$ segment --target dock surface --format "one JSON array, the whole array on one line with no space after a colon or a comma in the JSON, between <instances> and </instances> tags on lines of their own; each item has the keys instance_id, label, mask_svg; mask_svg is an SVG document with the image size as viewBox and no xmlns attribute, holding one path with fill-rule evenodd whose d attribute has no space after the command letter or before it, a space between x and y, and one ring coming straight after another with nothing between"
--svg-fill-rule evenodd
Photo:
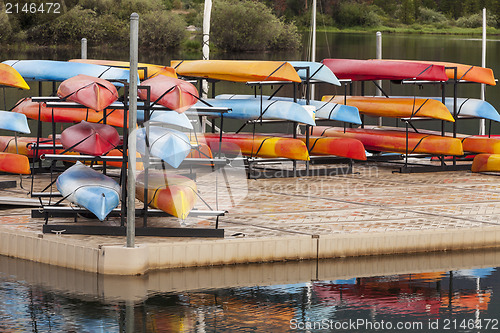
<instances>
[{"instance_id":1,"label":"dock surface","mask_svg":"<svg viewBox=\"0 0 500 333\"><path fill-rule=\"evenodd\" d=\"M23 175L21 189L19 176L0 174L0 181L18 181L17 188L0 189L0 254L59 266L104 274L135 275L158 269L325 258L500 247L500 178L494 174L476 174L464 171L407 174L393 173L395 166L367 163L354 165L354 173L344 175L248 180L237 173L214 173L198 179L198 189L206 204L199 200L196 207L202 209L228 210L227 214L219 218L219 228L224 229L225 238L157 237L136 237L136 248L125 248L126 237L56 234L42 234L43 219L31 217L31 209L37 209L29 195L31 179ZM215 228L216 217L190 217L184 221L169 217L150 217L148 226L163 227ZM81 217L76 222L67 218L50 218L49 224L63 223L120 225L117 217L101 222ZM50 182L50 175L36 175L34 186L37 190ZM7 202L9 197L20 204L15 207ZM137 218L137 226L141 226L141 219Z\"/></svg>"}]
</instances>

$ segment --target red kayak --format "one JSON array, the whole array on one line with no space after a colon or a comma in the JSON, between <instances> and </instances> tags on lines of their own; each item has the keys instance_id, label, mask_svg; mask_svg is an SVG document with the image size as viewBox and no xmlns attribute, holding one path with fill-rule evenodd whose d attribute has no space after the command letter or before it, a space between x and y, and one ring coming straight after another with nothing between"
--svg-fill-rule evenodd
<instances>
[{"instance_id":1,"label":"red kayak","mask_svg":"<svg viewBox=\"0 0 500 333\"><path fill-rule=\"evenodd\" d=\"M199 95L196 87L192 84L183 80L162 75L157 76L142 82L141 86L151 86L151 97L150 95L151 102L158 100L157 103L177 112L182 113L196 103ZM147 93L145 89L139 89L138 94L139 98L143 100L147 100Z\"/></svg>"},{"instance_id":2,"label":"red kayak","mask_svg":"<svg viewBox=\"0 0 500 333\"><path fill-rule=\"evenodd\" d=\"M415 80L438 81L447 81L448 79L444 66L440 65L427 64L418 62L408 62L384 60L368 60L346 59L325 59L321 62L332 70L338 79L350 79L354 81L373 80Z\"/></svg>"},{"instance_id":3,"label":"red kayak","mask_svg":"<svg viewBox=\"0 0 500 333\"><path fill-rule=\"evenodd\" d=\"M79 122L83 120L94 123L103 122L104 112L100 111L96 111L88 108L48 108L45 103L37 103L32 101L31 98L27 98L17 103L19 104L11 111L24 114L29 118L37 120L39 119L44 122L69 123ZM108 110L106 113L106 123L115 126L123 127L123 110Z\"/></svg>"},{"instance_id":4,"label":"red kayak","mask_svg":"<svg viewBox=\"0 0 500 333\"><path fill-rule=\"evenodd\" d=\"M0 152L0 172L3 172L19 174L30 174L30 168L29 161L27 157L23 155L16 154L4 152Z\"/></svg>"},{"instance_id":5,"label":"red kayak","mask_svg":"<svg viewBox=\"0 0 500 333\"><path fill-rule=\"evenodd\" d=\"M61 83L57 92L57 95L62 99L76 102L97 111L101 111L119 98L118 93L115 86L106 80L86 75L81 74L66 80Z\"/></svg>"},{"instance_id":6,"label":"red kayak","mask_svg":"<svg viewBox=\"0 0 500 333\"><path fill-rule=\"evenodd\" d=\"M64 148L84 154L96 156L100 156L107 153L116 147L120 142L120 138L116 129L110 125L91 123L83 121L81 123L70 127L64 130L61 134L60 141Z\"/></svg>"}]
</instances>

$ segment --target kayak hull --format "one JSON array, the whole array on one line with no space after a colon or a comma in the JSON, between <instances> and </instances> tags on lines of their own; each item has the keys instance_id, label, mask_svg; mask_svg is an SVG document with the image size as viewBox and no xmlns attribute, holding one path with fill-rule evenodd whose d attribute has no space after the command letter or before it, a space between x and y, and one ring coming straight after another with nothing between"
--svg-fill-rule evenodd
<instances>
[{"instance_id":1,"label":"kayak hull","mask_svg":"<svg viewBox=\"0 0 500 333\"><path fill-rule=\"evenodd\" d=\"M56 185L61 194L69 201L85 208L92 212L99 220L103 221L110 212L119 205L120 199L120 186L111 178L84 165L78 162L66 170L57 178Z\"/></svg>"},{"instance_id":2,"label":"kayak hull","mask_svg":"<svg viewBox=\"0 0 500 333\"><path fill-rule=\"evenodd\" d=\"M496 172L500 171L500 154L477 154L474 158L471 168L471 172Z\"/></svg>"},{"instance_id":3,"label":"kayak hull","mask_svg":"<svg viewBox=\"0 0 500 333\"><path fill-rule=\"evenodd\" d=\"M253 136L251 133L241 133L237 134L224 134L220 146L222 153L234 155L242 154L246 156L268 158L284 158L309 161L309 154L306 146L301 140L297 139L280 137L266 136L261 134ZM204 137L211 150L215 153L219 152L219 134L204 133Z\"/></svg>"},{"instance_id":4,"label":"kayak hull","mask_svg":"<svg viewBox=\"0 0 500 333\"><path fill-rule=\"evenodd\" d=\"M150 207L159 209L173 216L183 219L187 218L189 213L196 203L196 194L197 190L196 183L189 178L179 175L171 174L155 171L149 171L147 178L148 182L147 186L148 190L147 197L147 202ZM145 197L145 173L143 172L136 177L136 198L144 203Z\"/></svg>"},{"instance_id":5,"label":"kayak hull","mask_svg":"<svg viewBox=\"0 0 500 333\"><path fill-rule=\"evenodd\" d=\"M27 90L31 89L19 72L10 66L2 63L0 66L0 85L4 85L7 86Z\"/></svg>"},{"instance_id":6,"label":"kayak hull","mask_svg":"<svg viewBox=\"0 0 500 333\"><path fill-rule=\"evenodd\" d=\"M110 125L102 124L98 124L82 121L81 123L67 128L61 134L60 141L64 148L78 152L82 154L86 154L96 156L104 155L116 147L120 142L120 137L116 129Z\"/></svg>"},{"instance_id":7,"label":"kayak hull","mask_svg":"<svg viewBox=\"0 0 500 333\"><path fill-rule=\"evenodd\" d=\"M29 174L31 173L30 169L29 160L26 156L13 153L4 152L0 152L0 172L4 172L18 174Z\"/></svg>"},{"instance_id":8,"label":"kayak hull","mask_svg":"<svg viewBox=\"0 0 500 333\"><path fill-rule=\"evenodd\" d=\"M56 94L62 99L76 102L96 111L101 111L119 98L118 93L115 86L106 80L81 74L63 81L60 85Z\"/></svg>"},{"instance_id":9,"label":"kayak hull","mask_svg":"<svg viewBox=\"0 0 500 333\"><path fill-rule=\"evenodd\" d=\"M165 75L171 77L177 78L177 75L175 69L171 67L149 64L142 63L138 63L138 69L139 79L143 80L159 75ZM85 63L90 64L101 65L105 66L118 67L129 69L131 63L124 61L105 60L89 59L72 59L68 61L70 62Z\"/></svg>"},{"instance_id":10,"label":"kayak hull","mask_svg":"<svg viewBox=\"0 0 500 333\"><path fill-rule=\"evenodd\" d=\"M348 128L344 130L343 128L317 126L312 129L312 135L354 138L360 140L367 150L381 151L386 152L403 153L407 153L406 140L406 133L401 131L378 129ZM438 155L463 155L463 147L460 139L427 134L408 132L408 153L414 153Z\"/></svg>"},{"instance_id":11,"label":"kayak hull","mask_svg":"<svg viewBox=\"0 0 500 333\"><path fill-rule=\"evenodd\" d=\"M366 115L380 117L404 118L419 117L425 117L453 122L455 121L446 106L439 101L433 99L421 98L406 98L400 97L396 98L376 97L350 96L342 96L338 95L334 96L326 95L322 99L323 102L331 102L350 105L358 108L359 112Z\"/></svg>"},{"instance_id":12,"label":"kayak hull","mask_svg":"<svg viewBox=\"0 0 500 333\"><path fill-rule=\"evenodd\" d=\"M318 62L298 61L290 61L289 63L296 69L299 76L302 80L307 80L307 68L309 71L309 80L315 80L339 86L341 85L338 79L332 71L328 67L323 64Z\"/></svg>"},{"instance_id":13,"label":"kayak hull","mask_svg":"<svg viewBox=\"0 0 500 333\"><path fill-rule=\"evenodd\" d=\"M291 64L286 62L274 61L216 60L203 60L183 61L171 60L171 66L174 67L179 75L191 77L205 78L238 82L261 81L282 81L303 82Z\"/></svg>"},{"instance_id":14,"label":"kayak hull","mask_svg":"<svg viewBox=\"0 0 500 333\"><path fill-rule=\"evenodd\" d=\"M30 134L31 132L28 124L26 115L14 112L8 111L0 111L0 129L13 131L26 134Z\"/></svg>"}]
</instances>

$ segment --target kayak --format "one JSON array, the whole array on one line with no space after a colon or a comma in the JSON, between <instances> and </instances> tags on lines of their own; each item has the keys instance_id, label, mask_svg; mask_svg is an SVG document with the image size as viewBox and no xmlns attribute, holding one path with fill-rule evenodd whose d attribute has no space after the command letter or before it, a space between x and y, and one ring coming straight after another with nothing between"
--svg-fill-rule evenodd
<instances>
[{"instance_id":1,"label":"kayak","mask_svg":"<svg viewBox=\"0 0 500 333\"><path fill-rule=\"evenodd\" d=\"M500 154L477 154L474 158L471 168L471 172L489 172L500 171Z\"/></svg>"},{"instance_id":2,"label":"kayak","mask_svg":"<svg viewBox=\"0 0 500 333\"><path fill-rule=\"evenodd\" d=\"M287 101L271 100L263 100L261 105L260 99L204 99L203 101L213 107L228 108L232 109L227 113L222 114L224 118L247 120L257 120L261 117L265 120L281 120L292 121L305 124L315 125L313 113L305 107L297 103ZM207 104L200 101L195 104L192 109L201 108L207 108Z\"/></svg>"},{"instance_id":3,"label":"kayak","mask_svg":"<svg viewBox=\"0 0 500 333\"><path fill-rule=\"evenodd\" d=\"M495 121L500 122L500 116L495 108L489 103L485 101L479 99L467 98L457 98L457 108L456 106L458 116L464 116L481 118ZM451 97L445 97L445 104L451 114L453 114L454 103L454 99ZM430 97L430 98L441 101L443 99L439 97Z\"/></svg>"},{"instance_id":4,"label":"kayak","mask_svg":"<svg viewBox=\"0 0 500 333\"><path fill-rule=\"evenodd\" d=\"M182 113L197 102L199 94L195 86L187 81L167 76L159 75L142 82L141 86L150 86L150 102L155 102L177 112ZM146 89L138 89L138 95L140 99L145 100L148 98Z\"/></svg>"},{"instance_id":5,"label":"kayak","mask_svg":"<svg viewBox=\"0 0 500 333\"><path fill-rule=\"evenodd\" d=\"M367 150L400 153L406 153L406 132L381 128L376 129L372 128L345 128L318 126L312 129L312 135L318 136L341 137L352 138L360 140ZM461 140L456 138L444 137L436 135L408 132L408 154L418 153L438 155L463 155L463 150Z\"/></svg>"},{"instance_id":6,"label":"kayak","mask_svg":"<svg viewBox=\"0 0 500 333\"><path fill-rule=\"evenodd\" d=\"M61 133L60 141L65 149L75 151L85 155L100 156L105 154L115 148L120 142L120 137L116 129L110 125L102 124L98 124L82 121L82 122L67 128Z\"/></svg>"},{"instance_id":7,"label":"kayak","mask_svg":"<svg viewBox=\"0 0 500 333\"><path fill-rule=\"evenodd\" d=\"M281 61L236 60L199 60L183 61L173 60L170 65L175 68L177 73L183 76L240 82L259 81L281 81L302 82L297 72L290 63Z\"/></svg>"},{"instance_id":8,"label":"kayak","mask_svg":"<svg viewBox=\"0 0 500 333\"><path fill-rule=\"evenodd\" d=\"M29 160L26 156L13 153L4 152L0 152L0 172L4 172L18 174L30 174L30 169Z\"/></svg>"},{"instance_id":9,"label":"kayak","mask_svg":"<svg viewBox=\"0 0 500 333\"><path fill-rule=\"evenodd\" d=\"M325 95L322 99L323 102L332 102L342 104L347 104L358 108L359 112L366 115L381 117L403 118L424 117L454 122L454 119L444 104L437 100L425 98L416 98L410 97L406 98L400 97L396 98L376 97L355 96L331 95Z\"/></svg>"},{"instance_id":10,"label":"kayak","mask_svg":"<svg viewBox=\"0 0 500 333\"><path fill-rule=\"evenodd\" d=\"M426 64L419 62L408 62L381 60L368 60L346 59L325 59L321 62L331 69L339 79L349 79L354 81L377 80L417 80L440 81L447 81L448 77L446 74L444 66L430 64Z\"/></svg>"},{"instance_id":11,"label":"kayak","mask_svg":"<svg viewBox=\"0 0 500 333\"><path fill-rule=\"evenodd\" d=\"M30 88L20 73L10 66L5 64L0 64L0 85L18 88L22 89L29 90Z\"/></svg>"},{"instance_id":12,"label":"kayak","mask_svg":"<svg viewBox=\"0 0 500 333\"><path fill-rule=\"evenodd\" d=\"M94 123L103 122L104 112L100 112L87 108L48 108L45 103L40 103L34 102L29 98L25 98L17 103L15 107L12 111L26 115L27 118L38 120L39 119L44 122L69 123L76 123L83 120ZM123 127L123 110L106 110L106 123L115 126Z\"/></svg>"},{"instance_id":13,"label":"kayak","mask_svg":"<svg viewBox=\"0 0 500 333\"><path fill-rule=\"evenodd\" d=\"M36 150L31 146L38 141L36 137L17 137L17 150L16 147L16 138L13 136L0 136L0 152L6 152L25 156L29 158L33 158ZM39 149L37 158L44 154L53 154L53 149ZM40 143L52 144L52 139L46 138L40 138ZM60 153L64 150L58 149L55 153ZM56 140L56 144L60 144L60 140Z\"/></svg>"},{"instance_id":14,"label":"kayak","mask_svg":"<svg viewBox=\"0 0 500 333\"><path fill-rule=\"evenodd\" d=\"M393 61L405 63L409 62L414 63L420 63L426 65L435 65L447 67L457 67L457 79L467 81L486 84L494 86L496 84L494 76L492 69L477 66L455 63L451 62L433 61L409 60L398 60L391 59L382 61ZM455 79L454 68L449 68L451 69L446 69L446 74L449 79ZM372 60L377 62L380 60Z\"/></svg>"},{"instance_id":15,"label":"kayak","mask_svg":"<svg viewBox=\"0 0 500 333\"><path fill-rule=\"evenodd\" d=\"M138 69L139 79L143 80L159 75L163 75L171 77L177 78L177 75L175 69L171 67L149 64L142 63L138 63ZM124 61L105 60L89 59L72 59L68 62L86 63L89 64L102 65L107 66L124 68L129 69L131 63Z\"/></svg>"},{"instance_id":16,"label":"kayak","mask_svg":"<svg viewBox=\"0 0 500 333\"><path fill-rule=\"evenodd\" d=\"M313 105L316 109L314 114L315 118L327 119L358 124L362 123L360 118L358 109L355 107L341 104L324 102L316 100L309 100L309 104L307 104L307 100L303 99L297 99L296 102L301 105ZM256 99L260 101L260 96L231 94L223 94L216 96L216 99ZM293 98L276 96L269 96L263 95L262 98L266 100L273 100L293 102Z\"/></svg>"},{"instance_id":17,"label":"kayak","mask_svg":"<svg viewBox=\"0 0 500 333\"><path fill-rule=\"evenodd\" d=\"M193 130L193 126L189 118L183 113L179 113L171 111L166 111L154 110L150 115L150 120L156 122L160 122L166 124L175 125L184 128L188 129ZM144 121L144 112L138 112L138 116L138 120Z\"/></svg>"},{"instance_id":18,"label":"kayak","mask_svg":"<svg viewBox=\"0 0 500 333\"><path fill-rule=\"evenodd\" d=\"M36 81L63 81L80 74L84 74L108 80L119 80L128 82L129 78L129 70L125 69L107 66L60 61L46 60L8 60L3 62L4 63L16 69L25 80Z\"/></svg>"},{"instance_id":19,"label":"kayak","mask_svg":"<svg viewBox=\"0 0 500 333\"><path fill-rule=\"evenodd\" d=\"M219 134L206 133L197 135L201 141L204 139L214 153L219 152L219 144L222 152L226 154L237 155L241 154L246 156L268 158L285 158L297 160L309 160L309 154L306 146L301 140L297 139L271 136L260 134L254 136L252 133L228 134L224 133L222 139L222 143L219 142Z\"/></svg>"},{"instance_id":20,"label":"kayak","mask_svg":"<svg viewBox=\"0 0 500 333\"><path fill-rule=\"evenodd\" d=\"M75 102L97 111L101 111L118 99L118 93L115 86L106 80L82 74L76 76L62 82L59 87L57 93L61 100L66 101L66 100Z\"/></svg>"},{"instance_id":21,"label":"kayak","mask_svg":"<svg viewBox=\"0 0 500 333\"><path fill-rule=\"evenodd\" d=\"M176 169L188 155L191 151L192 146L188 137L183 133L179 131L156 126L149 126L148 145L149 154L161 159ZM141 155L145 155L146 151L146 128L140 128L136 131L137 135L137 150Z\"/></svg>"},{"instance_id":22,"label":"kayak","mask_svg":"<svg viewBox=\"0 0 500 333\"><path fill-rule=\"evenodd\" d=\"M196 203L196 194L197 190L196 183L192 180L184 176L149 170L147 180L148 180L147 187L148 191L147 196L147 202L150 207L159 209L173 216L183 219L187 218L189 213ZM143 171L136 177L136 198L144 203L145 191L145 175Z\"/></svg>"},{"instance_id":23,"label":"kayak","mask_svg":"<svg viewBox=\"0 0 500 333\"><path fill-rule=\"evenodd\" d=\"M341 85L338 79L332 71L328 67L323 64L318 62L300 61L289 61L290 64L296 69L299 76L302 80L307 80L307 69L309 69L309 79L312 80L319 81L339 86Z\"/></svg>"},{"instance_id":24,"label":"kayak","mask_svg":"<svg viewBox=\"0 0 500 333\"><path fill-rule=\"evenodd\" d=\"M56 185L57 188L64 198L71 202L87 209L93 213L99 220L103 221L110 212L120 204L120 194L121 190L119 184L111 178L86 166L78 162L66 170L57 178Z\"/></svg>"},{"instance_id":25,"label":"kayak","mask_svg":"<svg viewBox=\"0 0 500 333\"><path fill-rule=\"evenodd\" d=\"M0 111L0 129L13 131L26 134L30 134L31 132L27 122L27 118L26 115L14 112L8 111Z\"/></svg>"},{"instance_id":26,"label":"kayak","mask_svg":"<svg viewBox=\"0 0 500 333\"><path fill-rule=\"evenodd\" d=\"M359 160L366 160L366 152L363 143L356 139L348 138L332 137L310 136L309 139L309 156L329 156L331 155ZM307 139L305 135L300 135L296 137L307 145ZM289 135L285 136L278 134L273 134L273 135L291 138Z\"/></svg>"}]
</instances>

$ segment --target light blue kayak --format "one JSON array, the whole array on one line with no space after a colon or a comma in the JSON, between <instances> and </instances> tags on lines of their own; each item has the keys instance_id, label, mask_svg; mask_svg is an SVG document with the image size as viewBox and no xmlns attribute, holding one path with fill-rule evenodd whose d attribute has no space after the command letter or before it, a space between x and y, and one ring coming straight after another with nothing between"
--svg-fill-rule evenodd
<instances>
[{"instance_id":1,"label":"light blue kayak","mask_svg":"<svg viewBox=\"0 0 500 333\"><path fill-rule=\"evenodd\" d=\"M332 71L328 67L323 64L318 62L298 61L287 61L294 67L309 67L309 80L315 80L339 86L341 85L338 79ZM297 72L302 80L307 80L307 69L298 69Z\"/></svg>"},{"instance_id":2,"label":"light blue kayak","mask_svg":"<svg viewBox=\"0 0 500 333\"><path fill-rule=\"evenodd\" d=\"M78 162L66 170L57 178L56 185L60 193L69 201L87 209L93 213L99 220L103 221L110 212L120 204L120 187L118 183L111 178Z\"/></svg>"},{"instance_id":3,"label":"light blue kayak","mask_svg":"<svg viewBox=\"0 0 500 333\"><path fill-rule=\"evenodd\" d=\"M161 159L176 169L191 151L192 146L188 137L183 133L176 130L155 126L149 126L148 144L149 154ZM141 155L145 155L146 151L146 128L141 128L137 130L137 150Z\"/></svg>"},{"instance_id":4,"label":"light blue kayak","mask_svg":"<svg viewBox=\"0 0 500 333\"><path fill-rule=\"evenodd\" d=\"M22 133L27 134L31 133L30 129L28 125L27 118L25 114L15 112L7 111L0 111L0 129L13 131Z\"/></svg>"},{"instance_id":5,"label":"light blue kayak","mask_svg":"<svg viewBox=\"0 0 500 333\"><path fill-rule=\"evenodd\" d=\"M268 100L263 100L262 109L261 113L261 106L260 99L249 98L239 99L226 99L218 98L216 99L205 99L204 101L211 105L211 106L221 108L226 107L231 109L228 113L224 113L224 118L247 120L255 120L259 119L262 113L262 119L267 120L283 120L292 121L305 124L315 125L314 117L312 113L300 104L288 101ZM208 106L201 102L197 102L193 107L193 109L200 108L205 108Z\"/></svg>"},{"instance_id":6,"label":"light blue kayak","mask_svg":"<svg viewBox=\"0 0 500 333\"><path fill-rule=\"evenodd\" d=\"M500 122L500 116L497 111L489 102L483 101L479 99L467 98L457 98L457 114L460 116L467 116L488 119L495 121ZM445 97L445 104L452 115L453 113L453 106L454 102L452 97ZM436 100L442 101L442 98L438 97L429 97Z\"/></svg>"},{"instance_id":7,"label":"light blue kayak","mask_svg":"<svg viewBox=\"0 0 500 333\"><path fill-rule=\"evenodd\" d=\"M7 60L2 63L9 65L18 71L25 80L30 81L63 81L77 75L82 74L97 77L108 80L121 80L129 82L129 70L121 68L81 63L60 61L44 60Z\"/></svg>"},{"instance_id":8,"label":"light blue kayak","mask_svg":"<svg viewBox=\"0 0 500 333\"><path fill-rule=\"evenodd\" d=\"M315 115L316 118L328 119L356 124L361 124L361 120L359 114L359 110L355 107L341 104L324 102L315 100L310 100L308 103L316 108ZM260 97L255 97L252 95L240 95L223 94L216 96L216 99L251 99L260 101ZM293 102L293 98L283 97L273 97L272 100ZM306 105L307 101L304 99L298 99L297 103L301 105ZM263 100L268 100L270 96L263 96Z\"/></svg>"},{"instance_id":9,"label":"light blue kayak","mask_svg":"<svg viewBox=\"0 0 500 333\"><path fill-rule=\"evenodd\" d=\"M153 110L150 116L150 121L160 122L166 124L174 125L191 130L193 130L193 127L188 117L183 113L178 113L175 111L157 110ZM137 122L144 122L144 110L137 110Z\"/></svg>"}]
</instances>

